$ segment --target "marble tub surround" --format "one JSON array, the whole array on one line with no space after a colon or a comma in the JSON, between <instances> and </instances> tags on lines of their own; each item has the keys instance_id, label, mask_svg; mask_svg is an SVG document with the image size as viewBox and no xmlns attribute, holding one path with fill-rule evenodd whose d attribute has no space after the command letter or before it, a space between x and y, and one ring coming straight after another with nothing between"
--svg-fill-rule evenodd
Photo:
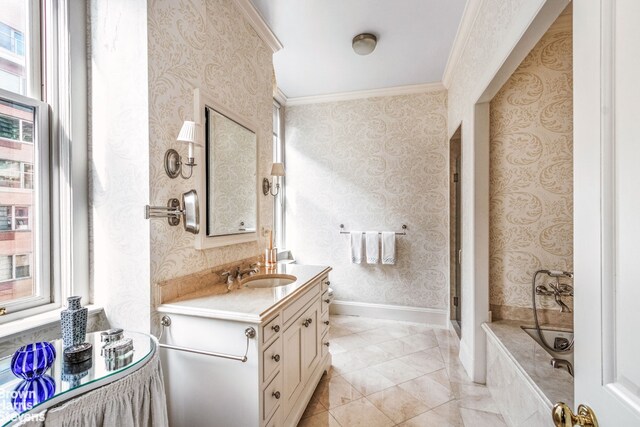
<instances>
[{"instance_id":1,"label":"marble tub surround","mask_svg":"<svg viewBox=\"0 0 640 427\"><path fill-rule=\"evenodd\" d=\"M506 426L487 387L473 383L464 371L458 359L459 339L448 330L432 328L423 324L340 315L331 315L330 337L333 366L317 387L299 426L306 427L400 426L405 427L459 427Z\"/></svg>"},{"instance_id":2,"label":"marble tub surround","mask_svg":"<svg viewBox=\"0 0 640 427\"><path fill-rule=\"evenodd\" d=\"M206 287L177 297L162 304L157 308L157 312L181 314L202 317L259 323L296 295L304 292L310 283L331 271L332 267L294 264L279 264L271 270L261 266L253 278L274 277L281 275L288 275L296 277L296 281L288 285L271 288L250 288L243 285L247 283L247 277L240 283L236 282L233 289L228 293L226 283Z\"/></svg>"},{"instance_id":3,"label":"marble tub surround","mask_svg":"<svg viewBox=\"0 0 640 427\"><path fill-rule=\"evenodd\" d=\"M223 272L236 270L238 267L243 270L247 269L260 261L260 256L253 257L203 270L195 273L171 279L158 283L156 287L157 291L157 302L161 304L201 291L208 291L212 293L227 293L226 278L222 276Z\"/></svg>"},{"instance_id":4,"label":"marble tub surround","mask_svg":"<svg viewBox=\"0 0 640 427\"><path fill-rule=\"evenodd\" d=\"M550 364L551 356L521 328L521 322L505 320L491 323L485 323L483 327L487 336L487 385L507 424L514 426L536 426L547 425L551 422L550 413L553 404L561 400L573 408L574 384L573 377L564 370L553 368Z\"/></svg>"},{"instance_id":5,"label":"marble tub surround","mask_svg":"<svg viewBox=\"0 0 640 427\"><path fill-rule=\"evenodd\" d=\"M493 321L508 320L518 321L522 325L533 324L533 308L499 305L491 304L490 307ZM545 327L564 328L573 329L573 313L563 313L557 308L541 309L539 307L537 311L539 320L541 326Z\"/></svg>"}]
</instances>

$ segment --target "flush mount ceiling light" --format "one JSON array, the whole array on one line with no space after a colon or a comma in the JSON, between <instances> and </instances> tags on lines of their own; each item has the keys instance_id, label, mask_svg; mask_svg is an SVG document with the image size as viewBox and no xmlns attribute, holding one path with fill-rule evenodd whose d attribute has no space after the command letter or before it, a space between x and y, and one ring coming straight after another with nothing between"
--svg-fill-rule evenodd
<instances>
[{"instance_id":1,"label":"flush mount ceiling light","mask_svg":"<svg viewBox=\"0 0 640 427\"><path fill-rule=\"evenodd\" d=\"M352 41L352 47L355 52L360 55L367 55L373 52L376 46L377 42L377 38L375 35L368 33L363 33L355 36Z\"/></svg>"}]
</instances>

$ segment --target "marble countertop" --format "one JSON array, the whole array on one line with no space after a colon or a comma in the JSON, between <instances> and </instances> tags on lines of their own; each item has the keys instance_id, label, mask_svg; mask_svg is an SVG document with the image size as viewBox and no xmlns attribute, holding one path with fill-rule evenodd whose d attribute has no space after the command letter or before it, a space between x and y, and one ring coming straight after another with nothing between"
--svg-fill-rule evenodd
<instances>
[{"instance_id":1,"label":"marble countertop","mask_svg":"<svg viewBox=\"0 0 640 427\"><path fill-rule=\"evenodd\" d=\"M258 273L253 276L244 278L240 284L234 284L232 290L228 293L226 285L216 285L181 297L162 304L156 310L162 313L179 314L210 318L240 321L254 323L260 323L296 295L303 293L307 285L324 274L330 271L332 267L322 266L291 264L278 264L275 269L266 269L262 266ZM276 277L280 275L296 276L296 280L289 285L272 288L250 288L244 286L248 280L269 277Z\"/></svg>"},{"instance_id":2,"label":"marble countertop","mask_svg":"<svg viewBox=\"0 0 640 427\"><path fill-rule=\"evenodd\" d=\"M501 347L520 369L531 385L540 395L550 408L557 402L561 400L573 408L574 394L574 379L565 369L555 369L550 364L551 356L532 338L521 328L522 321L501 320L495 322L482 324L490 338L495 338Z\"/></svg>"}]
</instances>

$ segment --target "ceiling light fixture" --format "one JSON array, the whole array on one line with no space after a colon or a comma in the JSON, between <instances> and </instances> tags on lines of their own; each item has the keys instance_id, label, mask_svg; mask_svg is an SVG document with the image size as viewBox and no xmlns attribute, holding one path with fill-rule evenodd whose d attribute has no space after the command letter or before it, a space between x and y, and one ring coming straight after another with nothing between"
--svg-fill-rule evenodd
<instances>
[{"instance_id":1,"label":"ceiling light fixture","mask_svg":"<svg viewBox=\"0 0 640 427\"><path fill-rule=\"evenodd\" d=\"M360 55L368 55L374 51L377 44L377 38L375 35L368 33L363 33L355 36L352 41L352 47L355 52Z\"/></svg>"}]
</instances>

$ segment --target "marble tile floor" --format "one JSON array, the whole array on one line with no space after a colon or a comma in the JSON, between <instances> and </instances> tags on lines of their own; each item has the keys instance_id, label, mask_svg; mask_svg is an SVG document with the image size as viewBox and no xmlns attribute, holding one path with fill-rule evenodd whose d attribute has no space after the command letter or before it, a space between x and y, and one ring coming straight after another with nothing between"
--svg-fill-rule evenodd
<instances>
[{"instance_id":1,"label":"marble tile floor","mask_svg":"<svg viewBox=\"0 0 640 427\"><path fill-rule=\"evenodd\" d=\"M391 426L414 427L495 427L506 426L486 386L473 383L468 377L458 358L459 345L457 337L447 330L434 329L421 324L348 316L331 316L330 340L333 365L330 371L323 376L298 426L303 427L382 427Z\"/></svg>"}]
</instances>

